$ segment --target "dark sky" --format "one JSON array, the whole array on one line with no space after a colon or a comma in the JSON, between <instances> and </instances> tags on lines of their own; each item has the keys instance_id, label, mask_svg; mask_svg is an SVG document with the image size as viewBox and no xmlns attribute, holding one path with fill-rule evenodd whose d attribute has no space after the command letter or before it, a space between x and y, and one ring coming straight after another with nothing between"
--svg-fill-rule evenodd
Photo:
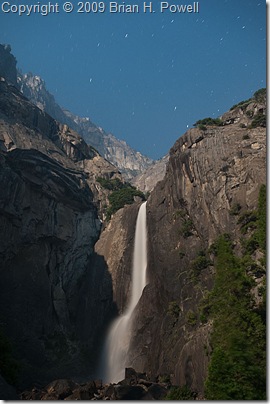
<instances>
[{"instance_id":1,"label":"dark sky","mask_svg":"<svg viewBox=\"0 0 270 404\"><path fill-rule=\"evenodd\" d=\"M74 11L68 14L63 11L64 0L59 0L59 12L45 16L37 13L27 16L12 12L0 12L0 43L10 44L22 71L39 75L45 80L48 90L53 94L60 105L81 116L88 116L95 123L144 154L154 158L161 158L182 134L198 120L209 116L216 117L225 112L234 104L248 98L258 89L266 86L266 3L261 0L199 0L199 13L174 13L166 10L162 13L160 9L161 1L152 0L153 13L144 13L142 0L118 1L120 5L138 5L139 13L110 13L110 1L105 0L105 13L78 13L78 1L73 1ZM27 4L39 4L37 0L8 0L10 5ZM194 4L178 0L169 2L170 5ZM49 4L47 0L40 0L40 4ZM57 0L51 0L51 4L56 4ZM4 11L10 8L6 3Z\"/></svg>"}]
</instances>

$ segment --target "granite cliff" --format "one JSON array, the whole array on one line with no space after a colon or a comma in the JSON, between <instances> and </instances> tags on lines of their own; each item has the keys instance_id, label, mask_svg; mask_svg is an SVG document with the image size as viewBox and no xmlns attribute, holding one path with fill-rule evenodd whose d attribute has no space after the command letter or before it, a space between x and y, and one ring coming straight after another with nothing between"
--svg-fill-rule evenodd
<instances>
[{"instance_id":1,"label":"granite cliff","mask_svg":"<svg viewBox=\"0 0 270 404\"><path fill-rule=\"evenodd\" d=\"M173 384L189 387L203 398L211 351L210 337L213 330L213 323L211 319L206 320L201 318L201 308L215 282L215 258L210 247L223 233L230 234L236 256L243 257L243 245L247 243L244 225L246 217L251 217L258 207L258 199L261 186L266 183L266 167L265 92L261 91L253 98L236 106L217 120L206 119L198 122L195 128L186 132L172 147L164 179L156 185L149 197L147 204L148 242L148 282L136 310L128 365L141 372L147 372L148 376L154 378L160 375L170 379ZM129 290L129 278L127 268L131 268L130 254L122 254L127 245L128 236L125 215L130 217L129 223L135 222L136 210L130 211L125 210L113 217L109 228L105 229L96 245L97 251L104 256L112 276L114 288L114 298L121 312L127 298L120 290ZM261 299L259 289L264 284L265 270L261 265L262 252L256 244L252 251L252 264L246 265L245 272L252 278L253 286L251 293L255 306L260 305ZM250 225L247 219L247 235L252 234L254 223ZM110 229L119 227L123 236L119 238L119 233L113 233ZM120 261L114 258L114 247L116 243ZM251 266L258 269L252 273Z\"/></svg>"},{"instance_id":2,"label":"granite cliff","mask_svg":"<svg viewBox=\"0 0 270 404\"><path fill-rule=\"evenodd\" d=\"M25 98L16 87L11 85L2 77L0 83L0 173L2 188L0 199L0 224L3 237L0 250L1 294L0 300L1 310L0 317L1 329L14 345L14 354L21 367L19 386L30 386L32 382L47 382L60 375L82 374L87 369L88 375L92 368L94 357L91 353L112 307L112 296L111 277L102 258L94 252L94 245L100 235L102 210L101 205L107 198L107 193L95 179L101 174L108 178L122 178L117 170L84 142L80 136L65 125L60 124Z\"/></svg>"},{"instance_id":3,"label":"granite cliff","mask_svg":"<svg viewBox=\"0 0 270 404\"><path fill-rule=\"evenodd\" d=\"M131 183L139 189L144 192L148 193L152 191L157 183L163 179L165 175L166 170L166 166L169 159L169 153L162 158L162 159L158 160L141 174L138 175L131 180Z\"/></svg>"}]
</instances>

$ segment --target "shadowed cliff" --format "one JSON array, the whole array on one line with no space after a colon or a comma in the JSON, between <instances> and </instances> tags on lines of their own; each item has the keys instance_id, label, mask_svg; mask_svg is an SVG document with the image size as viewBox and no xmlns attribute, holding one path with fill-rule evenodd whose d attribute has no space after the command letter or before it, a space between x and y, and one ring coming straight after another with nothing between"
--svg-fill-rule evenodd
<instances>
[{"instance_id":1,"label":"shadowed cliff","mask_svg":"<svg viewBox=\"0 0 270 404\"><path fill-rule=\"evenodd\" d=\"M49 116L29 102L16 88L9 84L2 78L0 84L0 173L2 189L0 197L0 222L2 238L0 250L0 261L1 287L0 302L1 308L0 317L1 329L12 343L14 355L20 366L19 378L18 382L20 386L31 386L31 383L43 383L59 377L90 375L96 358L96 347L105 323L112 310L112 282L104 260L94 252L94 245L99 236L101 225L98 215L99 200L103 197L103 191L96 189L93 175L102 171L102 165L109 176L117 174L117 170L86 145L81 137L64 125L60 125ZM91 176L82 170L82 165L92 167ZM94 159L98 162L96 169ZM95 196L90 188L94 188Z\"/></svg>"}]
</instances>

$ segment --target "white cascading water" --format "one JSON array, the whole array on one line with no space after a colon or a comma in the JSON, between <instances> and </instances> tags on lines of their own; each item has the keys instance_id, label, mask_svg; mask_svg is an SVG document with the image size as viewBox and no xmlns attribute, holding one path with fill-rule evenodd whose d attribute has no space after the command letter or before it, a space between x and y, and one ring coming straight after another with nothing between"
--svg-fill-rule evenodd
<instances>
[{"instance_id":1,"label":"white cascading water","mask_svg":"<svg viewBox=\"0 0 270 404\"><path fill-rule=\"evenodd\" d=\"M140 207L138 214L136 223L135 238L133 257L132 280L132 290L129 303L123 315L115 320L109 330L102 356L102 376L103 382L109 382L114 383L124 379L125 369L128 365L126 362L128 349L131 336L132 314L141 296L143 290L146 284L147 250L146 210L146 201Z\"/></svg>"}]
</instances>

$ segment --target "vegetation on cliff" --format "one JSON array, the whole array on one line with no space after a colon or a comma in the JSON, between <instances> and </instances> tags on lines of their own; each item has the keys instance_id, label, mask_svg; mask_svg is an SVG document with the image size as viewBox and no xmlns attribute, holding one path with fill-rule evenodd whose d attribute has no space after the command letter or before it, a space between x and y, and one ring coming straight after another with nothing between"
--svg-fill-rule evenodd
<instances>
[{"instance_id":1,"label":"vegetation on cliff","mask_svg":"<svg viewBox=\"0 0 270 404\"><path fill-rule=\"evenodd\" d=\"M258 90L252 95L254 96L246 100L241 101L238 103L233 105L230 109L231 110L235 109L237 107L241 107L245 108L253 101L264 103L266 102L266 88L262 88Z\"/></svg>"},{"instance_id":2,"label":"vegetation on cliff","mask_svg":"<svg viewBox=\"0 0 270 404\"><path fill-rule=\"evenodd\" d=\"M193 126L201 128L206 125L211 126L220 126L222 125L222 121L218 118L214 118L208 117L197 121Z\"/></svg>"},{"instance_id":3,"label":"vegetation on cliff","mask_svg":"<svg viewBox=\"0 0 270 404\"><path fill-rule=\"evenodd\" d=\"M252 119L250 124L248 127L251 128L262 127L266 127L266 115L264 111L259 107L258 111L248 109L248 107L251 103L260 104L266 104L266 88L261 88L255 92L251 98L242 101L232 106L229 111L231 111L237 108L241 108L245 112L246 116ZM206 131L208 126L223 126L224 124L223 120L219 118L214 118L209 117L196 121L193 126L203 131ZM243 123L243 127L247 127L246 126Z\"/></svg>"},{"instance_id":4,"label":"vegetation on cliff","mask_svg":"<svg viewBox=\"0 0 270 404\"><path fill-rule=\"evenodd\" d=\"M96 179L101 185L103 187L111 191L112 191L108 198L109 202L109 206L106 211L106 216L109 221L111 215L117 211L122 208L127 204L132 204L134 201L134 197L138 196L144 200L145 200L145 195L129 183L127 182L121 182L118 178L114 179L108 179L100 177Z\"/></svg>"},{"instance_id":5,"label":"vegetation on cliff","mask_svg":"<svg viewBox=\"0 0 270 404\"><path fill-rule=\"evenodd\" d=\"M174 386L171 387L168 393L164 398L164 400L182 401L185 400L195 400L196 398L196 393L191 391L189 387L185 385L185 386L180 387Z\"/></svg>"},{"instance_id":6,"label":"vegetation on cliff","mask_svg":"<svg viewBox=\"0 0 270 404\"><path fill-rule=\"evenodd\" d=\"M249 228L249 235L244 246L253 241L254 248L248 250L244 248L242 258L237 257L234 251L234 246L229 235L221 235L211 248L215 255L215 267L216 273L214 287L208 297L208 313L213 322L213 332L211 338L212 353L205 388L206 398L213 400L247 400L266 399L266 309L265 288L261 287L259 291L260 299L256 301L251 291L256 285L254 278L254 269L264 271L265 259L261 259L260 266L255 260L253 254L258 247L265 254L266 238L266 187L262 186L260 192L257 212L248 212L253 219L243 226L253 224ZM207 305L203 307L205 315ZM246 218L246 213L239 218ZM241 226L244 219L240 223Z\"/></svg>"}]
</instances>

